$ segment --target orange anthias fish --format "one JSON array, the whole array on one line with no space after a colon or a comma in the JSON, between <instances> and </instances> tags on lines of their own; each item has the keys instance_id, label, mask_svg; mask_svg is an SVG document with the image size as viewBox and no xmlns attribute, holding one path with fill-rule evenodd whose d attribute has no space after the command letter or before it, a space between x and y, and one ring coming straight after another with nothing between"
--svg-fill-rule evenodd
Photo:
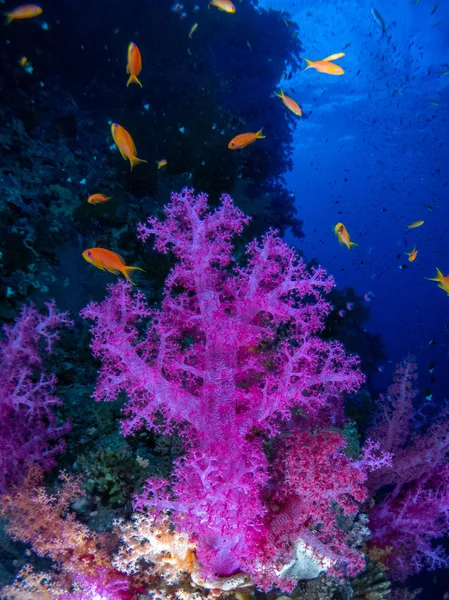
<instances>
[{"instance_id":1,"label":"orange anthias fish","mask_svg":"<svg viewBox=\"0 0 449 600\"><path fill-rule=\"evenodd\" d=\"M219 10L230 14L234 14L236 11L236 9L233 3L229 0L211 0L209 3L208 7L209 9L211 5L216 7Z\"/></svg>"},{"instance_id":2,"label":"orange anthias fish","mask_svg":"<svg viewBox=\"0 0 449 600\"><path fill-rule=\"evenodd\" d=\"M263 139L267 136L262 135L262 129L255 133L251 132L237 135L228 143L228 148L232 150L238 150L243 148L253 143L258 139Z\"/></svg>"},{"instance_id":3,"label":"orange anthias fish","mask_svg":"<svg viewBox=\"0 0 449 600\"><path fill-rule=\"evenodd\" d=\"M415 221L409 225L408 224L408 229L411 229L419 227L423 225L424 224L424 220L417 220L419 221Z\"/></svg>"},{"instance_id":4,"label":"orange anthias fish","mask_svg":"<svg viewBox=\"0 0 449 600\"><path fill-rule=\"evenodd\" d=\"M284 105L292 112L297 116L302 116L302 110L295 100L285 95L282 89L281 88L281 93L279 94L275 92L275 95L281 98Z\"/></svg>"},{"instance_id":5,"label":"orange anthias fish","mask_svg":"<svg viewBox=\"0 0 449 600\"><path fill-rule=\"evenodd\" d=\"M38 16L42 14L43 10L39 5L35 4L28 4L26 5L22 5L9 12L4 13L6 17L6 24L8 24L15 20L20 20L33 18Z\"/></svg>"},{"instance_id":6,"label":"orange anthias fish","mask_svg":"<svg viewBox=\"0 0 449 600\"><path fill-rule=\"evenodd\" d=\"M136 157L137 151L131 136L123 127L116 123L111 124L111 132L113 139L119 150L123 158L130 161L131 170L136 165L142 163L147 163L147 161Z\"/></svg>"},{"instance_id":7,"label":"orange anthias fish","mask_svg":"<svg viewBox=\"0 0 449 600\"><path fill-rule=\"evenodd\" d=\"M84 251L82 255L85 260L101 270L105 270L111 273L117 274L122 273L130 283L134 284L129 275L134 271L145 271L139 267L127 266L123 258L119 254L103 248L91 248Z\"/></svg>"},{"instance_id":8,"label":"orange anthias fish","mask_svg":"<svg viewBox=\"0 0 449 600\"><path fill-rule=\"evenodd\" d=\"M411 262L415 261L415 260L417 257L418 251L416 248L416 246L414 246L413 250L410 252L405 252L405 253L408 257L408 261Z\"/></svg>"},{"instance_id":9,"label":"orange anthias fish","mask_svg":"<svg viewBox=\"0 0 449 600\"><path fill-rule=\"evenodd\" d=\"M337 53L329 56L321 60L311 61L304 57L301 58L306 61L307 65L304 70L311 68L313 68L322 73L338 76L344 74L343 68L332 61L334 61L345 56L345 53Z\"/></svg>"},{"instance_id":10,"label":"orange anthias fish","mask_svg":"<svg viewBox=\"0 0 449 600\"><path fill-rule=\"evenodd\" d=\"M343 223L340 222L336 224L334 230L335 234L338 240L341 245L345 244L349 250L352 246L357 246L359 245L351 241L350 236L346 228Z\"/></svg>"},{"instance_id":11,"label":"orange anthias fish","mask_svg":"<svg viewBox=\"0 0 449 600\"><path fill-rule=\"evenodd\" d=\"M127 88L131 83L138 84L142 89L142 85L138 78L138 76L142 69L142 60L140 51L135 43L131 42L128 47L128 54L126 72L130 75L127 84Z\"/></svg>"},{"instance_id":12,"label":"orange anthias fish","mask_svg":"<svg viewBox=\"0 0 449 600\"><path fill-rule=\"evenodd\" d=\"M444 290L449 296L449 274L445 276L443 275L441 271L437 268L437 272L436 277L432 278L426 278L426 279L439 282L439 283L438 287Z\"/></svg>"},{"instance_id":13,"label":"orange anthias fish","mask_svg":"<svg viewBox=\"0 0 449 600\"><path fill-rule=\"evenodd\" d=\"M98 193L90 195L87 201L91 204L98 204L103 203L108 201L112 198L100 193Z\"/></svg>"}]
</instances>

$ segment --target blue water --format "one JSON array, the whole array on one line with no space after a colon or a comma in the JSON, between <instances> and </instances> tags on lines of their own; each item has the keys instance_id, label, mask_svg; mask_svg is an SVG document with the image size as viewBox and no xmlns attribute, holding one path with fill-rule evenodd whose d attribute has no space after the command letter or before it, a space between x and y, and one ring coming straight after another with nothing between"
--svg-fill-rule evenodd
<instances>
[{"instance_id":1,"label":"blue water","mask_svg":"<svg viewBox=\"0 0 449 600\"><path fill-rule=\"evenodd\" d=\"M338 286L353 286L359 294L374 293L368 330L382 333L391 362L396 362L409 353L417 355L421 372L425 372L430 362L435 364L434 396L441 402L449 395L449 297L433 282L426 281L425 277L435 277L436 266L446 275L449 271L449 146L449 76L440 75L449 69L449 4L432 0L376 2L358 1L284 2L280 1L261 3L290 10L299 24L304 56L314 60L345 49L346 56L338 62L346 69L343 77L330 77L310 69L287 82L286 86L294 88L296 98L310 118L299 123L295 130L294 167L287 180L295 193L299 215L304 221L305 240L299 244L308 256L313 256L334 275ZM351 250L338 246L331 227L338 221L344 222L359 247ZM371 8L378 9L388 30L385 36L371 15ZM404 252L412 250L415 243L419 257L410 265ZM420 218L426 222L421 228L407 231L407 225ZM379 382L387 381L391 371L386 364L386 378L380 377ZM438 344L429 346L431 339Z\"/></svg>"}]
</instances>

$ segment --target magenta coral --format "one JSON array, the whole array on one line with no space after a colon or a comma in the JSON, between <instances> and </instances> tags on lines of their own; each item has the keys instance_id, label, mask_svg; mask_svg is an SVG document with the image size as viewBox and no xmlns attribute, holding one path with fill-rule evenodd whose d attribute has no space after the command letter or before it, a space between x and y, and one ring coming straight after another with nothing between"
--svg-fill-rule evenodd
<instances>
[{"instance_id":1,"label":"magenta coral","mask_svg":"<svg viewBox=\"0 0 449 600\"><path fill-rule=\"evenodd\" d=\"M379 490L378 501L370 513L370 519L373 543L381 548L392 549L386 561L397 579L404 580L409 575L420 571L425 568L433 569L449 565L449 560L441 546L434 546L433 541L446 535L449 530L449 463L448 459L449 445L449 428L446 410L436 422L423 432L413 426L413 399L418 395L413 383L417 378L416 362L410 357L397 367L393 384L379 400L376 423L369 432L378 442L382 450L392 453L392 465L369 474L369 486L372 491Z\"/></svg>"},{"instance_id":2,"label":"magenta coral","mask_svg":"<svg viewBox=\"0 0 449 600\"><path fill-rule=\"evenodd\" d=\"M54 466L54 456L64 450L64 443L62 437L69 429L69 424L58 424L52 408L60 404L60 400L53 395L56 380L53 375L47 375L44 370L41 349L47 354L52 353L54 341L58 338L60 326L71 324L66 313L58 313L53 302L46 305L48 314L42 315L33 307L24 307L19 317L14 324L3 326L3 339L0 343L0 433L1 444L0 457L0 491L5 491L11 483L16 483L24 475L31 464L39 464L44 470Z\"/></svg>"},{"instance_id":3,"label":"magenta coral","mask_svg":"<svg viewBox=\"0 0 449 600\"><path fill-rule=\"evenodd\" d=\"M143 427L165 433L178 425L184 438L186 454L177 461L171 482L151 479L136 505L141 508L155 504L159 509L172 509L172 519L179 531L186 531L197 544L197 555L207 575L227 575L242 569L253 573L268 532L265 518L268 510L263 491L270 478L261 437L278 434L294 407L301 410L313 422L339 408L343 393L355 391L363 380L356 357L348 356L338 341L325 342L318 337L330 308L323 297L334 285L321 267L309 271L295 252L272 231L248 245L241 265L233 259L233 241L249 221L225 194L218 210L207 212L207 196L188 190L172 195L172 202L165 208L166 221L151 218L138 228L141 241L154 237L156 250L174 253L178 261L166 279L162 309L149 309L141 292L133 293L130 285L121 282L111 287L105 302L90 304L82 314L93 321L93 353L102 363L95 399L112 400L125 391L128 397L122 429L126 436Z\"/></svg>"}]
</instances>

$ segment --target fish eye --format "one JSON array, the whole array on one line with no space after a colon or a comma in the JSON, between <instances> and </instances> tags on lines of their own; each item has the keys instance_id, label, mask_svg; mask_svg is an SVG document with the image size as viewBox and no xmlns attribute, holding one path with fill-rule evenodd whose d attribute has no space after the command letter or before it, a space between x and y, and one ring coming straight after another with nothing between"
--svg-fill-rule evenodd
<instances>
[{"instance_id":1,"label":"fish eye","mask_svg":"<svg viewBox=\"0 0 449 600\"><path fill-rule=\"evenodd\" d=\"M87 253L88 256L91 256L92 254L89 250Z\"/></svg>"}]
</instances>

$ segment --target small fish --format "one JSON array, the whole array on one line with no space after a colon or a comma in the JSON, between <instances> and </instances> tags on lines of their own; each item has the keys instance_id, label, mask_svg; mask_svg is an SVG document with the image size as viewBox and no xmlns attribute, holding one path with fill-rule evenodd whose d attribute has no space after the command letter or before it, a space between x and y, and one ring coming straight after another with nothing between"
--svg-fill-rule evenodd
<instances>
[{"instance_id":1,"label":"small fish","mask_svg":"<svg viewBox=\"0 0 449 600\"><path fill-rule=\"evenodd\" d=\"M430 389L429 388L425 388L424 391L424 396L425 400L431 402L433 397Z\"/></svg>"},{"instance_id":2,"label":"small fish","mask_svg":"<svg viewBox=\"0 0 449 600\"><path fill-rule=\"evenodd\" d=\"M128 47L127 63L126 72L130 75L127 83L127 87L131 84L138 84L142 89L142 85L138 78L138 76L142 69L142 60L140 51L134 42L131 42Z\"/></svg>"},{"instance_id":3,"label":"small fish","mask_svg":"<svg viewBox=\"0 0 449 600\"><path fill-rule=\"evenodd\" d=\"M18 63L24 70L26 72L29 74L33 74L33 67L31 63L27 58L27 57L24 56L19 59Z\"/></svg>"},{"instance_id":4,"label":"small fish","mask_svg":"<svg viewBox=\"0 0 449 600\"><path fill-rule=\"evenodd\" d=\"M413 250L410 252L405 252L405 253L408 257L408 261L410 262L414 262L417 257L418 253L418 251L416 248L416 246L414 246Z\"/></svg>"},{"instance_id":5,"label":"small fish","mask_svg":"<svg viewBox=\"0 0 449 600\"><path fill-rule=\"evenodd\" d=\"M440 72L440 76L445 76L449 75L449 70L447 70L441 73Z\"/></svg>"},{"instance_id":6,"label":"small fish","mask_svg":"<svg viewBox=\"0 0 449 600\"><path fill-rule=\"evenodd\" d=\"M112 198L100 193L96 193L89 196L87 202L91 204L97 204L104 203L110 200Z\"/></svg>"},{"instance_id":7,"label":"small fish","mask_svg":"<svg viewBox=\"0 0 449 600\"><path fill-rule=\"evenodd\" d=\"M401 270L407 269L407 265L402 264L397 267Z\"/></svg>"},{"instance_id":8,"label":"small fish","mask_svg":"<svg viewBox=\"0 0 449 600\"><path fill-rule=\"evenodd\" d=\"M211 0L209 3L208 7L213 6L217 8L221 11L226 13L233 14L236 12L236 8L233 3L229 0Z\"/></svg>"},{"instance_id":9,"label":"small fish","mask_svg":"<svg viewBox=\"0 0 449 600\"><path fill-rule=\"evenodd\" d=\"M129 275L134 271L145 271L139 267L127 266L123 258L118 254L112 251L102 248L91 248L86 250L82 254L83 258L88 262L98 268L116 274L122 273L130 283L134 284Z\"/></svg>"},{"instance_id":10,"label":"small fish","mask_svg":"<svg viewBox=\"0 0 449 600\"><path fill-rule=\"evenodd\" d=\"M304 70L304 71L308 69L313 68L319 72L337 76L345 74L343 68L332 61L334 61L346 55L342 52L340 53L333 54L323 59L319 60L312 61L304 57L300 57L305 61L307 65Z\"/></svg>"},{"instance_id":11,"label":"small fish","mask_svg":"<svg viewBox=\"0 0 449 600\"><path fill-rule=\"evenodd\" d=\"M114 142L118 148L124 160L129 160L131 170L136 165L142 163L147 163L147 161L136 157L137 152L135 145L131 136L122 126L116 123L112 123L111 128L111 132Z\"/></svg>"},{"instance_id":12,"label":"small fish","mask_svg":"<svg viewBox=\"0 0 449 600\"><path fill-rule=\"evenodd\" d=\"M436 11L438 7L438 3L434 5L430 14L431 15L433 15Z\"/></svg>"},{"instance_id":13,"label":"small fish","mask_svg":"<svg viewBox=\"0 0 449 600\"><path fill-rule=\"evenodd\" d=\"M282 89L281 88L281 93L279 94L275 91L275 95L281 98L284 105L292 112L297 116L301 116L303 115L301 107L298 105L296 101L289 97L285 95Z\"/></svg>"},{"instance_id":14,"label":"small fish","mask_svg":"<svg viewBox=\"0 0 449 600\"><path fill-rule=\"evenodd\" d=\"M250 50L252 51L252 47L250 42L248 41L247 40L247 45Z\"/></svg>"},{"instance_id":15,"label":"small fish","mask_svg":"<svg viewBox=\"0 0 449 600\"><path fill-rule=\"evenodd\" d=\"M156 161L157 166L158 170L164 167L168 164L166 159L161 159L163 160Z\"/></svg>"},{"instance_id":16,"label":"small fish","mask_svg":"<svg viewBox=\"0 0 449 600\"><path fill-rule=\"evenodd\" d=\"M431 340L428 342L429 346L433 346L437 344L438 343L434 340Z\"/></svg>"},{"instance_id":17,"label":"small fish","mask_svg":"<svg viewBox=\"0 0 449 600\"><path fill-rule=\"evenodd\" d=\"M193 35L193 34L198 28L198 23L195 23L191 28L189 32L188 37L191 39Z\"/></svg>"},{"instance_id":18,"label":"small fish","mask_svg":"<svg viewBox=\"0 0 449 600\"><path fill-rule=\"evenodd\" d=\"M435 367L433 362L430 362L428 368L428 373L432 375L434 371L434 367Z\"/></svg>"},{"instance_id":19,"label":"small fish","mask_svg":"<svg viewBox=\"0 0 449 600\"><path fill-rule=\"evenodd\" d=\"M383 18L379 12L375 8L371 8L371 13L375 21L382 31L382 36L386 35L387 29Z\"/></svg>"},{"instance_id":20,"label":"small fish","mask_svg":"<svg viewBox=\"0 0 449 600\"><path fill-rule=\"evenodd\" d=\"M35 4L29 4L25 5L22 5L9 12L3 13L6 18L6 24L10 24L13 20L20 20L33 18L38 16L42 14L43 10L39 5Z\"/></svg>"},{"instance_id":21,"label":"small fish","mask_svg":"<svg viewBox=\"0 0 449 600\"><path fill-rule=\"evenodd\" d=\"M425 278L429 280L438 282L438 287L442 289L449 295L449 274L445 276L443 275L441 271L437 268L437 273L435 277L433 278Z\"/></svg>"},{"instance_id":22,"label":"small fish","mask_svg":"<svg viewBox=\"0 0 449 600\"><path fill-rule=\"evenodd\" d=\"M351 241L350 236L346 228L343 223L339 222L334 228L334 232L338 240L341 245L346 245L349 251L353 246L357 246L359 245Z\"/></svg>"},{"instance_id":23,"label":"small fish","mask_svg":"<svg viewBox=\"0 0 449 600\"><path fill-rule=\"evenodd\" d=\"M434 208L430 205L424 204L423 205L429 212L433 212Z\"/></svg>"},{"instance_id":24,"label":"small fish","mask_svg":"<svg viewBox=\"0 0 449 600\"><path fill-rule=\"evenodd\" d=\"M262 135L262 129L255 133L251 132L240 134L234 137L228 144L228 148L232 150L237 150L242 149L247 146L253 143L258 139L262 139L267 136Z\"/></svg>"},{"instance_id":25,"label":"small fish","mask_svg":"<svg viewBox=\"0 0 449 600\"><path fill-rule=\"evenodd\" d=\"M412 229L417 228L423 225L424 224L424 220L419 220L412 222L409 226L408 224L408 229Z\"/></svg>"},{"instance_id":26,"label":"small fish","mask_svg":"<svg viewBox=\"0 0 449 600\"><path fill-rule=\"evenodd\" d=\"M439 106L440 104L440 102L436 100L432 99L428 99L427 102L435 106Z\"/></svg>"}]
</instances>

